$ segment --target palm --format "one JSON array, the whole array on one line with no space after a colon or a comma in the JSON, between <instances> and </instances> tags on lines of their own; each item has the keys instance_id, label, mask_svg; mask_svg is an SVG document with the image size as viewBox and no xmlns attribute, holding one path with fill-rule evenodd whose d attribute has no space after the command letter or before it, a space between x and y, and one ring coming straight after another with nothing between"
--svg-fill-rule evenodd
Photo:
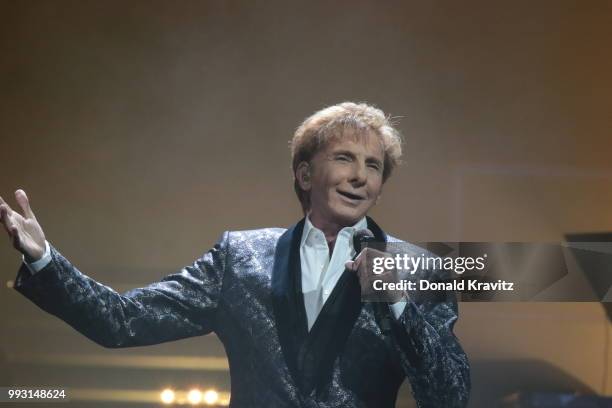
<instances>
[{"instance_id":1,"label":"palm","mask_svg":"<svg viewBox=\"0 0 612 408\"><path fill-rule=\"evenodd\" d=\"M21 247L17 248L18 249L29 254L40 250L44 251L44 235L42 230L36 219L27 219L15 211L12 212L13 223L17 228ZM42 247L40 243L42 240Z\"/></svg>"},{"instance_id":2,"label":"palm","mask_svg":"<svg viewBox=\"0 0 612 408\"><path fill-rule=\"evenodd\" d=\"M26 195L23 190L18 190L15 194L18 203L23 211L23 215L13 210L0 198L0 213L1 221L5 228L15 248L31 259L39 259L44 254L45 246L45 237L42 229L31 209Z\"/></svg>"}]
</instances>

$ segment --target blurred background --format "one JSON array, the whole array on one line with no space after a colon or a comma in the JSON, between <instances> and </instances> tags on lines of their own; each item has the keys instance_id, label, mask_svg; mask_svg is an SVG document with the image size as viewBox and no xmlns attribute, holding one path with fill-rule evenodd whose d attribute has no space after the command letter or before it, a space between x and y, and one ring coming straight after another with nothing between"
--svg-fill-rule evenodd
<instances>
[{"instance_id":1,"label":"blurred background","mask_svg":"<svg viewBox=\"0 0 612 408\"><path fill-rule=\"evenodd\" d=\"M373 216L388 233L410 241L499 241L560 242L567 233L612 231L612 52L612 3L608 1L327 2L243 1L4 1L0 1L0 194L14 206L14 190L24 188L48 238L78 269L121 292L156 281L188 264L212 246L223 231L291 225L302 216L292 188L288 142L299 123L317 109L346 100L368 101L395 117L405 140L405 164L390 178ZM225 405L231 391L224 349L214 335L141 348L104 350L55 318L45 314L11 288L21 258L6 241L0 248L0 385L53 385L67 387L79 407L160 406L163 398L175 406L200 399L202 404ZM473 381L471 407L493 407L503 398L518 392L543 391L612 396L612 358L608 344L612 329L601 303L461 303L456 333L471 360ZM406 383L398 399L398 407L415 406Z\"/></svg>"}]
</instances>

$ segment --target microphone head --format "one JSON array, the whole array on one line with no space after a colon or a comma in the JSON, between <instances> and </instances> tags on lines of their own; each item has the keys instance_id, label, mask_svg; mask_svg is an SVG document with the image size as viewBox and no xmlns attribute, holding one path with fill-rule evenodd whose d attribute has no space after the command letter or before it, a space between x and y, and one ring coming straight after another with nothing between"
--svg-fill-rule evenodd
<instances>
[{"instance_id":1,"label":"microphone head","mask_svg":"<svg viewBox=\"0 0 612 408\"><path fill-rule=\"evenodd\" d=\"M367 242L371 242L375 240L374 234L368 229L362 229L355 232L353 236L353 246L356 252L357 253L361 252L362 248Z\"/></svg>"}]
</instances>

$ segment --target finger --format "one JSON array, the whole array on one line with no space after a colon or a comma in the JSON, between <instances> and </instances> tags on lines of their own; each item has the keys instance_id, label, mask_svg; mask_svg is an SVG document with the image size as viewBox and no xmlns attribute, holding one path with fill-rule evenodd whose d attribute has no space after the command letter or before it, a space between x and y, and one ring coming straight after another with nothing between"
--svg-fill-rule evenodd
<instances>
[{"instance_id":1,"label":"finger","mask_svg":"<svg viewBox=\"0 0 612 408\"><path fill-rule=\"evenodd\" d=\"M354 267L356 271L361 265L367 258L371 253L371 249L369 248L364 248L358 255L355 259L354 262Z\"/></svg>"},{"instance_id":2,"label":"finger","mask_svg":"<svg viewBox=\"0 0 612 408\"><path fill-rule=\"evenodd\" d=\"M8 203L6 203L0 196L0 207L6 207L7 211L8 209L9 215L12 210Z\"/></svg>"},{"instance_id":3,"label":"finger","mask_svg":"<svg viewBox=\"0 0 612 408\"><path fill-rule=\"evenodd\" d=\"M9 234L11 233L11 229L14 227L9 215L12 211L8 205L4 203L0 205L0 218L2 222L2 223Z\"/></svg>"},{"instance_id":4,"label":"finger","mask_svg":"<svg viewBox=\"0 0 612 408\"><path fill-rule=\"evenodd\" d=\"M363 252L367 251L367 256L374 257L387 257L389 254L385 252L379 250L375 248L368 247L363 249L365 250L361 251Z\"/></svg>"},{"instance_id":5,"label":"finger","mask_svg":"<svg viewBox=\"0 0 612 408\"><path fill-rule=\"evenodd\" d=\"M26 218L31 219L35 219L35 217L30 207L29 201L27 196L24 190L20 189L15 192L15 196L18 203L25 217Z\"/></svg>"},{"instance_id":6,"label":"finger","mask_svg":"<svg viewBox=\"0 0 612 408\"><path fill-rule=\"evenodd\" d=\"M21 244L20 239L17 228L14 227L10 229L10 234L14 248L20 250L21 250Z\"/></svg>"},{"instance_id":7,"label":"finger","mask_svg":"<svg viewBox=\"0 0 612 408\"><path fill-rule=\"evenodd\" d=\"M345 268L352 271L356 271L358 269L355 266L355 262L351 260L345 262Z\"/></svg>"}]
</instances>

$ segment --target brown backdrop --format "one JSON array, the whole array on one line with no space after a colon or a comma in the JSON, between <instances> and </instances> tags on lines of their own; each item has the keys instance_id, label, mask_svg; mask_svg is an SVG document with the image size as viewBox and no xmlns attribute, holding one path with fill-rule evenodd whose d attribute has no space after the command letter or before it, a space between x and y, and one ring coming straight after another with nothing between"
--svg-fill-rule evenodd
<instances>
[{"instance_id":1,"label":"brown backdrop","mask_svg":"<svg viewBox=\"0 0 612 408\"><path fill-rule=\"evenodd\" d=\"M274 2L223 1L139 2L47 1L1 2L0 31L0 195L12 201L15 188L25 188L50 241L86 273L120 290L148 283L187 264L209 247L224 230L291 225L301 214L293 192L287 143L300 120L321 107L346 100L369 101L396 117L405 139L405 163L390 180L373 215L389 233L413 241L440 240L559 241L565 232L612 231L612 114L611 3L606 1L430 2ZM0 247L3 284L0 299L2 320L0 364L5 360L4 384L43 384L58 381L74 388L156 389L170 383L182 389L198 382L229 390L226 372L197 369L187 370L175 357L224 356L215 338L195 339L135 350L103 350L39 310L8 287L20 261L8 244ZM486 406L493 397L485 380L498 376L497 386L519 376L537 389L552 387L612 393L612 383L604 372L612 362L606 351L605 333L611 330L599 304L495 305L462 304L457 332L474 363L474 406ZM95 363L71 364L69 356L101 356L118 359L119 369ZM134 355L168 357L157 369L127 358ZM501 395L526 386L519 384L496 392ZM401 404L410 405L407 391Z\"/></svg>"}]
</instances>

